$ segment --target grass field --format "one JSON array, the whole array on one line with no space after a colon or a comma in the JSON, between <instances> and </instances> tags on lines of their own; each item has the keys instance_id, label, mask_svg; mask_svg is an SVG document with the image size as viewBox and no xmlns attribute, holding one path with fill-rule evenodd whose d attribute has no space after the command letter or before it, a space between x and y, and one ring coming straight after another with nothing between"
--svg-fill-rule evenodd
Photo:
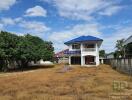
<instances>
[{"instance_id":1,"label":"grass field","mask_svg":"<svg viewBox=\"0 0 132 100\"><path fill-rule=\"evenodd\" d=\"M0 74L0 100L132 100L132 82L131 77L123 74L119 73L111 68L110 66L106 65L101 65L97 68L89 67L91 68L82 68L78 66L75 66L70 70L66 72L62 72L62 67L65 65L57 65L53 68L48 68L38 69L30 71L24 72L18 72L12 73Z\"/></svg>"}]
</instances>

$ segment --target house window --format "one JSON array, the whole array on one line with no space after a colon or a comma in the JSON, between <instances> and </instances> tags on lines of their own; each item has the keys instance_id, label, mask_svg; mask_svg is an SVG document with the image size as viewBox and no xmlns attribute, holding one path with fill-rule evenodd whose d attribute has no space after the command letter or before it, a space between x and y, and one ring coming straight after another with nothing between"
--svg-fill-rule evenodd
<instances>
[{"instance_id":1,"label":"house window","mask_svg":"<svg viewBox=\"0 0 132 100\"><path fill-rule=\"evenodd\" d=\"M72 49L80 49L80 44L73 44L72 47Z\"/></svg>"},{"instance_id":2,"label":"house window","mask_svg":"<svg viewBox=\"0 0 132 100\"><path fill-rule=\"evenodd\" d=\"M93 44L84 44L84 48L94 48L96 46Z\"/></svg>"}]
</instances>

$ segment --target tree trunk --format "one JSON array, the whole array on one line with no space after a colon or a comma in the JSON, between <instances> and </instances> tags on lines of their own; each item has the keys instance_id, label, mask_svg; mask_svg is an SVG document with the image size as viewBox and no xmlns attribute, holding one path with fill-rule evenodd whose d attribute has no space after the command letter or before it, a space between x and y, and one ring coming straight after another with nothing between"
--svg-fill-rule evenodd
<instances>
[{"instance_id":1,"label":"tree trunk","mask_svg":"<svg viewBox=\"0 0 132 100\"><path fill-rule=\"evenodd\" d=\"M9 63L10 62L6 59L4 62L4 66L3 64L2 69L3 72L7 72L9 68L8 69Z\"/></svg>"}]
</instances>

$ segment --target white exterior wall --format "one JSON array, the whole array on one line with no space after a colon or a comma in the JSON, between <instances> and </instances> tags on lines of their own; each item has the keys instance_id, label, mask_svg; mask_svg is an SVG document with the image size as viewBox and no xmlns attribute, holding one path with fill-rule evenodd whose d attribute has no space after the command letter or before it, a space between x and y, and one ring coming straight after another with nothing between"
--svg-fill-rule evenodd
<instances>
[{"instance_id":1,"label":"white exterior wall","mask_svg":"<svg viewBox=\"0 0 132 100\"><path fill-rule=\"evenodd\" d=\"M81 56L80 54L81 58L81 66L89 66L89 65L85 65L85 56L92 55L90 56L95 56L96 67L97 66L98 66L100 62L99 61L99 48L97 43L95 43L95 51L83 51L84 47L83 48L83 43L81 43L80 48L81 52ZM72 49L72 45L69 45L69 51L76 51ZM69 56L69 63L71 66L71 56ZM91 66L92 65L90 65L90 66Z\"/></svg>"},{"instance_id":2,"label":"white exterior wall","mask_svg":"<svg viewBox=\"0 0 132 100\"><path fill-rule=\"evenodd\" d=\"M97 67L100 63L99 58L99 48L96 42L96 65Z\"/></svg>"},{"instance_id":3,"label":"white exterior wall","mask_svg":"<svg viewBox=\"0 0 132 100\"><path fill-rule=\"evenodd\" d=\"M72 51L72 45L67 46L69 47L69 51Z\"/></svg>"},{"instance_id":4,"label":"white exterior wall","mask_svg":"<svg viewBox=\"0 0 132 100\"><path fill-rule=\"evenodd\" d=\"M81 66L85 65L84 64L84 57L82 55L83 45L82 43L80 48L81 50Z\"/></svg>"},{"instance_id":5,"label":"white exterior wall","mask_svg":"<svg viewBox=\"0 0 132 100\"><path fill-rule=\"evenodd\" d=\"M92 55L90 56L95 56L96 67L97 66L99 65L99 48L96 42L95 44L95 51L83 51L83 44L81 44L81 57L84 58L80 60L82 60L81 63L82 61L81 65L83 66L87 66L85 64L85 56Z\"/></svg>"},{"instance_id":6,"label":"white exterior wall","mask_svg":"<svg viewBox=\"0 0 132 100\"><path fill-rule=\"evenodd\" d=\"M126 41L125 39L124 45L126 45L130 43L132 43L132 34Z\"/></svg>"}]
</instances>

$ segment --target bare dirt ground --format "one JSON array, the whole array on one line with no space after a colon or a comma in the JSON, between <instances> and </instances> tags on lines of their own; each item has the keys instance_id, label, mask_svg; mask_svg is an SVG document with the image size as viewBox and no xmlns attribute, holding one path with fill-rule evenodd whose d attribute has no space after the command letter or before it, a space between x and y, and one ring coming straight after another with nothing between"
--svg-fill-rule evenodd
<instances>
[{"instance_id":1,"label":"bare dirt ground","mask_svg":"<svg viewBox=\"0 0 132 100\"><path fill-rule=\"evenodd\" d=\"M66 72L61 72L64 65L57 65L53 68L49 68L37 69L32 71L24 72L17 72L9 74L0 74L0 100L132 100L132 82L131 77L120 73L112 69L111 68L110 66L106 65L101 65L97 68L93 67L87 68L82 68L78 66L74 66L74 68L73 69Z\"/></svg>"}]
</instances>

